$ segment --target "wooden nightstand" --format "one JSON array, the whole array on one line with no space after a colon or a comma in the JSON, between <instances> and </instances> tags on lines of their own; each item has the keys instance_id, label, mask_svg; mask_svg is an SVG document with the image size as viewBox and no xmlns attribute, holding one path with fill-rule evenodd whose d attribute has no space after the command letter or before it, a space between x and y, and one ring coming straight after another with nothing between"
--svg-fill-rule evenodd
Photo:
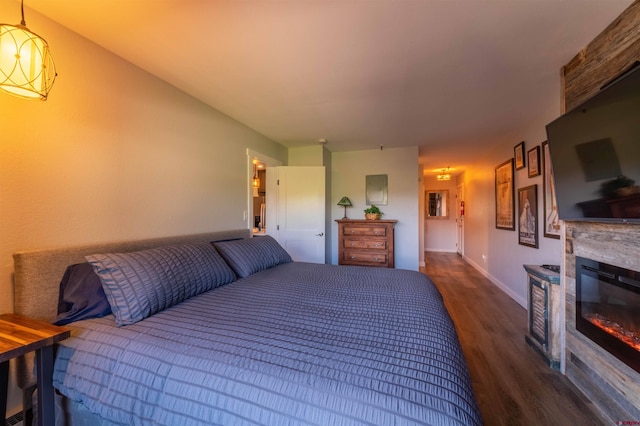
<instances>
[{"instance_id":1,"label":"wooden nightstand","mask_svg":"<svg viewBox=\"0 0 640 426\"><path fill-rule=\"evenodd\" d=\"M0 319L0 409L3 424L6 414L6 407L8 380L9 360L26 354L32 351L36 351L36 369L38 393L38 425L53 425L55 420L54 407L54 394L52 382L53 366L53 344L70 337L70 330L41 321L14 314L1 314Z\"/></svg>"}]
</instances>

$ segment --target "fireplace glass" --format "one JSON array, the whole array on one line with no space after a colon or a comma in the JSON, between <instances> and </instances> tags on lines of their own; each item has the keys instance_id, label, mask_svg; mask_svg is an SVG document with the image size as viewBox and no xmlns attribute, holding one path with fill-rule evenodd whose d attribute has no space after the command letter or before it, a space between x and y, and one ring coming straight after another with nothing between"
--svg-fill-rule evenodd
<instances>
[{"instance_id":1,"label":"fireplace glass","mask_svg":"<svg viewBox=\"0 0 640 426\"><path fill-rule=\"evenodd\" d=\"M638 372L640 372L640 272L625 269L580 257L576 257L576 328L583 334Z\"/></svg>"}]
</instances>

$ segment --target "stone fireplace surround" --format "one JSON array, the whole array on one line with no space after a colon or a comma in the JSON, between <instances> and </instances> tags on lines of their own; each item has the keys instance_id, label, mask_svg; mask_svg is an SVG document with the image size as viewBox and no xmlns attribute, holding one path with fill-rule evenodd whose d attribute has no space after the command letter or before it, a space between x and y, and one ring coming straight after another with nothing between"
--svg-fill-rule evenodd
<instances>
[{"instance_id":1,"label":"stone fireplace surround","mask_svg":"<svg viewBox=\"0 0 640 426\"><path fill-rule=\"evenodd\" d=\"M607 424L637 424L640 420L640 374L623 363L576 330L575 323L575 255L640 272L640 224L618 224L575 221L564 223L564 254L561 284L564 289L564 346L561 366L566 375L591 401ZM596 93L603 85L612 80L640 58L640 0L635 0L627 9L560 70L563 89L564 110L568 111L576 107Z\"/></svg>"},{"instance_id":2,"label":"stone fireplace surround","mask_svg":"<svg viewBox=\"0 0 640 426\"><path fill-rule=\"evenodd\" d=\"M576 256L576 329L585 335L636 371L640 374L640 289L639 272Z\"/></svg>"},{"instance_id":3,"label":"stone fireplace surround","mask_svg":"<svg viewBox=\"0 0 640 426\"><path fill-rule=\"evenodd\" d=\"M565 281L565 374L593 403L600 412L603 418L611 424L628 421L640 421L640 374L619 360L576 329L575 296L576 298L575 261L576 255L628 269L640 271L640 225L607 224L584 222L565 222L565 263L564 267Z\"/></svg>"}]
</instances>

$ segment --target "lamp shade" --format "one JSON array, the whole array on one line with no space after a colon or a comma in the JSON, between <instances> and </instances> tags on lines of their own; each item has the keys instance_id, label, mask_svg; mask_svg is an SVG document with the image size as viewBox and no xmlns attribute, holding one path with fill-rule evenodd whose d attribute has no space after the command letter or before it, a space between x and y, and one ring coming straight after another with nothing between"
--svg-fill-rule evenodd
<instances>
[{"instance_id":1,"label":"lamp shade","mask_svg":"<svg viewBox=\"0 0 640 426\"><path fill-rule=\"evenodd\" d=\"M346 214L346 208L352 206L352 204L348 197L345 196L340 199L340 201L336 204L344 207L344 215L343 220L348 218Z\"/></svg>"},{"instance_id":2,"label":"lamp shade","mask_svg":"<svg viewBox=\"0 0 640 426\"><path fill-rule=\"evenodd\" d=\"M336 205L348 207L352 206L352 204L348 197L344 196L346 197L342 197L341 200Z\"/></svg>"},{"instance_id":3,"label":"lamp shade","mask_svg":"<svg viewBox=\"0 0 640 426\"><path fill-rule=\"evenodd\" d=\"M0 89L4 91L23 98L46 100L56 76L55 66L46 41L36 34L32 32L23 24L14 25L0 24Z\"/></svg>"}]
</instances>

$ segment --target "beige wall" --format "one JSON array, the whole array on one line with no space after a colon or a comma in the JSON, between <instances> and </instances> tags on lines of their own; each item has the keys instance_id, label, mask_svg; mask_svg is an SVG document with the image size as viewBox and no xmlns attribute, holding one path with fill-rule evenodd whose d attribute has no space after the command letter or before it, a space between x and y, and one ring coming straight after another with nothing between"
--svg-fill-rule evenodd
<instances>
[{"instance_id":1,"label":"beige wall","mask_svg":"<svg viewBox=\"0 0 640 426\"><path fill-rule=\"evenodd\" d=\"M365 175L388 174L388 205L379 207L384 214L383 219L394 219L399 220L395 227L395 268L417 270L419 265L419 228L420 194L418 158L418 147L387 149L383 151L378 149L346 152L333 152L332 157L331 182L331 199L332 235L337 235L337 225L334 220L344 218L344 208L336 205L343 196L348 196L354 206L347 209L347 216L351 219L364 219L364 211L366 207ZM331 262L337 265L337 239L333 242Z\"/></svg>"},{"instance_id":2,"label":"beige wall","mask_svg":"<svg viewBox=\"0 0 640 426\"><path fill-rule=\"evenodd\" d=\"M247 192L246 147L250 148L286 162L286 149L279 145L72 32L27 9L29 28L45 37L50 44L59 74L48 101L26 101L0 92L0 313L13 310L12 253L21 250L104 241L193 233L228 228L247 228L243 213L247 208ZM19 21L19 10L13 2L0 2L0 15L2 19ZM19 404L13 387L9 408Z\"/></svg>"},{"instance_id":3,"label":"beige wall","mask_svg":"<svg viewBox=\"0 0 640 426\"><path fill-rule=\"evenodd\" d=\"M544 237L542 228L543 218L543 202L542 175L529 179L526 168L515 172L514 183L517 209L517 189L531 185L538 185L538 197L539 249L532 248L518 244L517 225L515 231L495 229L495 167L513 157L513 147L521 141L525 140L525 152L546 140L545 125L560 115L560 99L550 99L546 110L534 115L528 127L517 130L514 134L507 134L497 139L495 145L488 147L484 156L478 159L464 174L465 200L464 257L493 282L521 305L526 307L526 274L523 264L560 264L562 259L562 248L560 240ZM486 263L481 257L486 254Z\"/></svg>"}]
</instances>

